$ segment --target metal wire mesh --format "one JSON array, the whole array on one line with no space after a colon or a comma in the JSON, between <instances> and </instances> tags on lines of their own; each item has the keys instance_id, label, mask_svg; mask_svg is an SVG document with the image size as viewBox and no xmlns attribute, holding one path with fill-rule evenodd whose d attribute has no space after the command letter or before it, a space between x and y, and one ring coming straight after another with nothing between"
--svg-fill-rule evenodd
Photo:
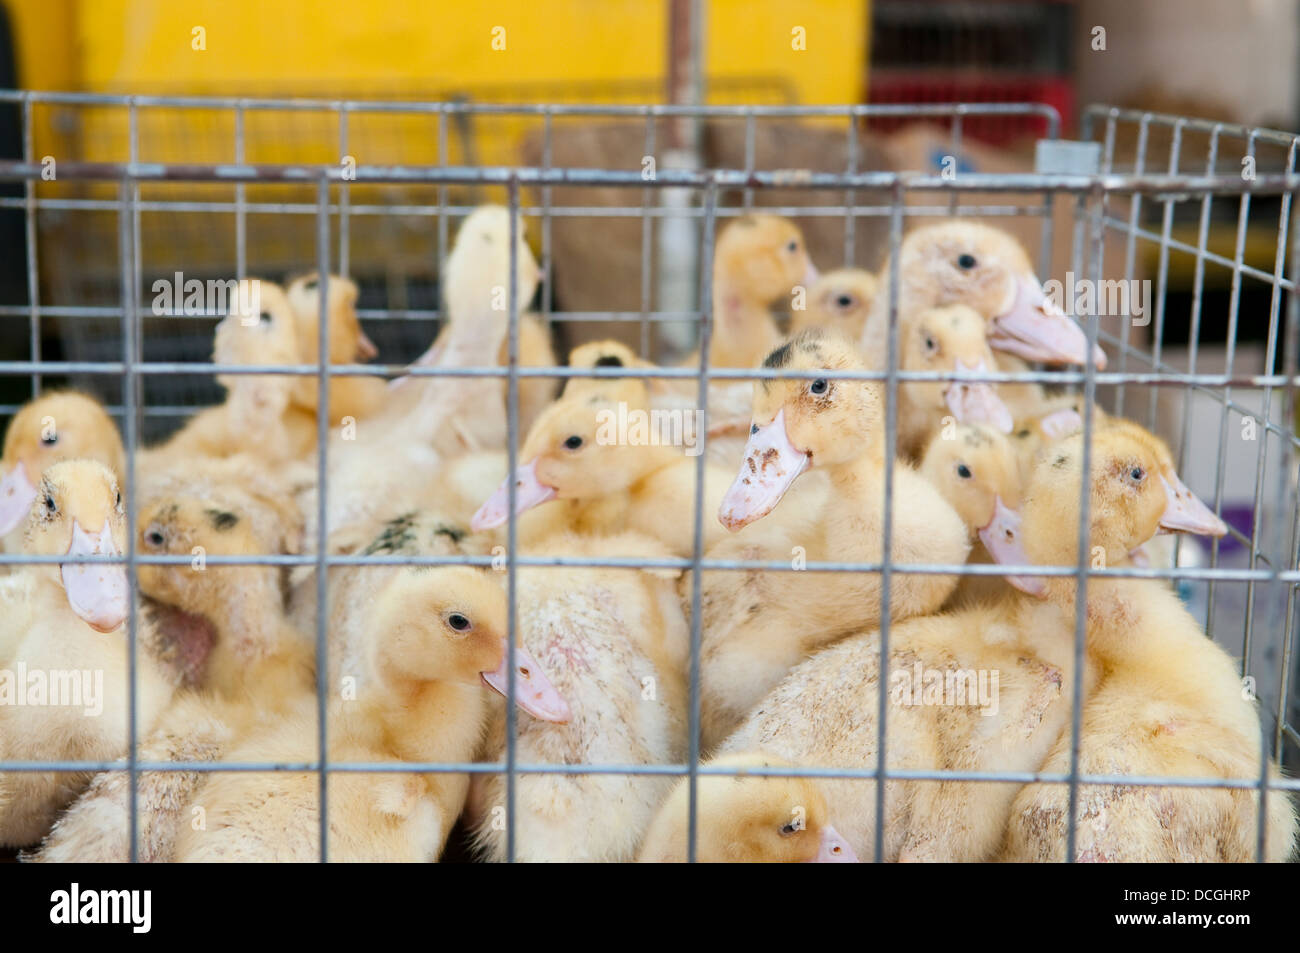
<instances>
[{"instance_id":1,"label":"metal wire mesh","mask_svg":"<svg viewBox=\"0 0 1300 953\"><path fill-rule=\"evenodd\" d=\"M945 119L959 155L963 118L982 115L1038 117L1055 139L1060 121L1050 109L1032 104L819 107L503 106L470 103L209 99L0 92L0 100L22 107L25 157L0 163L0 181L24 182L26 195L0 204L25 216L28 302L0 306L7 341L27 332L27 358L0 361L0 377L27 377L33 397L52 379L71 378L104 396L120 420L130 461L150 420L185 415L192 408L150 402L150 382L164 377L272 372L318 378L317 552L303 556L210 557L209 563L316 567L319 756L311 761L273 764L142 761L134 718L138 619L130 615L131 747L125 762L0 762L1 771L126 770L132 782L131 857L136 858L135 788L141 771L319 771L322 861L327 859L327 775L332 772L503 773L507 779L507 857L515 857L514 784L517 774L684 774L690 782L690 856L694 859L697 778L729 771L700 763L700 595L702 570L794 571L787 562L706 559L703 550L703 453L698 458L691 559L582 559L519 554L514 517L508 523L509 665L517 642L516 571L519 566L673 567L689 571L692 612L688 759L685 764L529 764L518 761L512 703L503 763L332 763L327 750L327 568L351 564L491 565L490 557L390 557L329 554L326 543L330 376L407 373L406 360L380 365L221 366L202 359L208 344L184 354L152 354L142 223L146 215L234 216L234 250L216 270L249 275L249 222L256 215L288 216L302 225L299 266L348 274L356 260L357 221L409 215L425 223L422 239L441 261L453 223L473 209L453 200L461 188L496 196L538 226L542 266L541 311L556 327L575 320L638 324L643 353L650 353L657 325L677 322L699 327L699 368L619 369L524 368L519 365L519 293L511 278L507 364L501 367L411 370L417 376L503 377L507 382L509 469L518 464L520 379L562 376L696 378L699 406L707 412L710 381L801 376L789 371L710 367L712 240L720 219L742 214L761 197L777 196L770 209L807 220L842 220L844 261L859 261L858 229L883 222L887 249L897 249L907 224L950 216L1040 221L1038 256L1043 278L1063 259L1076 274L1102 278L1111 241L1121 242L1126 277L1155 263L1155 312L1149 331L1090 315L1086 332L1116 355L1117 368L983 375L990 382L1035 381L1083 391L1087 435L1098 404L1144 421L1173 443L1181 470L1204 456L1195 441L1211 419L1216 510L1245 488L1229 541L1169 569L1091 568L1086 535L1088 493L1082 494L1077 566L1006 567L811 561L803 572L867 571L882 574L881 671L890 665L889 580L893 573L1071 575L1083 591L1092 576L1169 578L1258 685L1267 731L1258 778L1087 777L1077 770L1082 692L1074 690L1072 770L1067 774L886 770L887 705L879 692L877 768L749 769L749 773L831 778L1067 782L1073 811L1080 783L1253 788L1261 793L1300 790L1300 781L1267 777L1269 755L1290 766L1300 751L1294 653L1300 526L1294 459L1298 246L1291 231L1297 136L1287 133L1096 106L1086 112L1083 137L1103 144L1097 173L938 174L860 169L860 125L879 118ZM378 164L361 161L347 172L334 160L273 165L248 161L241 130L258 111L323 113L337 120L339 155L348 155L348 124L360 115L414 118L441 144L456 117L512 117L541 126L540 166L452 165L440 146L436 163ZM743 123L744 165L642 174L635 155L619 168L560 167L551 162L554 125L602 119L638 124L652 156L659 122L678 121ZM640 308L598 312L554 309L552 224L567 217L640 222ZM114 218L116 244L117 304L49 301L47 275L58 273L57 251L42 241L47 216L80 212ZM124 124L128 153L117 160L60 159L57 189L46 189L33 143L34 115L44 107L109 111ZM671 213L692 219L701 247L694 309L656 311L652 294L652 228L670 213L657 202L664 189L687 190L693 202ZM140 155L141 116L151 110L224 112L234 132L231 162L153 161ZM846 168L825 171L760 169L753 148L760 123L795 120L839 128L845 139ZM46 353L41 332L53 321L62 337L76 339L77 320L116 321L119 359L61 359ZM901 380L953 380L951 374L899 371L895 273L887 372L815 372L819 377L883 380L889 396L886 447L891 457L898 441L894 398ZM189 559L136 552L133 464L127 464L128 566L133 592L138 565L183 565ZM423 320L421 342L441 313L432 307L361 310L368 322ZM1255 421L1261 433L1253 461L1227 453L1232 419ZM597 205L565 202L566 190L609 189L627 202ZM891 552L892 472L886 467L883 553ZM1169 345L1179 321L1171 309L1182 293L1187 307L1185 347ZM1076 680L1082 677L1085 622L1082 597L1076 621ZM1216 245L1218 216L1226 209L1236 228L1227 250ZM328 354L328 300L321 294L319 354ZM0 564L87 561L5 554ZM1224 322L1223 351L1203 338L1212 319ZM882 849L884 784L877 784L877 860ZM1058 247L1056 218L1069 211L1069 251ZM1226 293L1215 299L1206 290L1225 277ZM1259 810L1259 855L1263 856L1265 812Z\"/></svg>"}]
</instances>

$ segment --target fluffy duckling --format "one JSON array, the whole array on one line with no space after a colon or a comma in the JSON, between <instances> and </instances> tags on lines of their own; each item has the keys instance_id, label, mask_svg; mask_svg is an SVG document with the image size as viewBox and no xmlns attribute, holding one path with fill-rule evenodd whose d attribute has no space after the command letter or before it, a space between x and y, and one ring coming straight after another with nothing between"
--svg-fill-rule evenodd
<instances>
[{"instance_id":1,"label":"fluffy duckling","mask_svg":"<svg viewBox=\"0 0 1300 953\"><path fill-rule=\"evenodd\" d=\"M378 350L362 329L356 309L359 291L355 283L341 276L328 275L326 288L329 328L329 360L331 364L350 364L367 362L377 356ZM293 313L296 344L300 363L312 364L318 361L320 325L320 282L318 273L313 272L293 280L288 286L287 297ZM331 424L337 424L347 417L359 419L372 415L388 398L388 383L379 377L337 376L329 380L329 418ZM311 376L292 376L290 380L292 405L314 415L318 404L318 380Z\"/></svg>"},{"instance_id":2,"label":"fluffy duckling","mask_svg":"<svg viewBox=\"0 0 1300 953\"><path fill-rule=\"evenodd\" d=\"M518 571L519 644L530 651L553 678L560 694L569 702L574 716L563 723L520 720L515 751L521 763L662 765L680 762L686 749L685 673L690 637L674 585L678 572L596 568L521 567ZM673 780L668 776L608 774L526 774L515 779L516 859L524 861L616 862L633 860L643 835ZM505 779L498 775L477 775L471 802L475 841L485 858L505 860ZM545 554L581 557L664 557L668 554L651 539L630 533L609 537L560 536L548 539ZM484 753L487 760L505 759L505 713L498 708Z\"/></svg>"},{"instance_id":3,"label":"fluffy duckling","mask_svg":"<svg viewBox=\"0 0 1300 953\"><path fill-rule=\"evenodd\" d=\"M1088 581L1087 662L1094 683L1084 705L1079 768L1085 774L1221 778L1248 778L1258 776L1261 728L1255 704L1243 690L1237 664L1204 633L1176 595L1155 580L1117 578ZM1258 809L1255 790L1116 785L1081 785L1077 816L1076 861L1254 862ZM1144 539L1121 535L1097 540L1098 522L1150 525L1155 512L1162 530L1225 534L1226 526L1187 489L1167 465L1168 448L1126 420L1101 429L1093 442L1105 449L1094 462L1093 543L1103 549L1107 566L1121 564ZM1066 785L1026 785L1012 807L1003 859L1025 861L1064 860L1069 795ZM1039 461L1023 517L1062 526L1061 519L1076 518L1082 437L1077 435L1058 443ZM1265 860L1285 861L1294 849L1297 825L1294 803L1284 792L1269 793ZM1041 766L1044 772L1068 773L1070 761L1069 730L1061 735ZM1045 563L1053 555L1041 535L1025 533L1023 546L1033 562ZM1073 596L1073 579L1040 580L1050 597Z\"/></svg>"},{"instance_id":4,"label":"fluffy duckling","mask_svg":"<svg viewBox=\"0 0 1300 953\"><path fill-rule=\"evenodd\" d=\"M855 862L859 859L830 823L826 803L814 778L792 776L744 775L745 768L778 768L791 766L788 762L761 754L745 753L715 758L710 766L737 768L737 776L700 775L697 781L697 863L771 863ZM652 823L639 856L639 862L686 862L688 853L689 782L684 778L673 790Z\"/></svg>"},{"instance_id":5,"label":"fluffy duckling","mask_svg":"<svg viewBox=\"0 0 1300 953\"><path fill-rule=\"evenodd\" d=\"M755 384L751 434L739 473L723 501L718 517L727 528L737 531L773 511L805 469L825 470L829 486L818 500L795 492L767 525L748 529L710 549L709 558L880 562L885 479L883 395L878 382L819 379L773 379ZM809 653L855 630L880 625L881 577L875 572L706 572L703 585L702 713L706 746L720 742L760 698ZM891 558L894 563L963 564L970 548L965 525L936 489L907 465L896 462L893 473L894 508ZM862 363L848 341L813 331L803 333L770 354L763 367L796 371L861 369ZM896 573L892 578L890 612L894 621L935 611L956 588L956 577Z\"/></svg>"},{"instance_id":6,"label":"fluffy duckling","mask_svg":"<svg viewBox=\"0 0 1300 953\"><path fill-rule=\"evenodd\" d=\"M125 453L117 428L102 405L91 396L73 391L53 391L29 401L13 417L5 434L0 466L0 535L3 541L0 551L15 552L20 549L26 521L42 475L49 466L61 460L79 458L99 460L121 479L125 471Z\"/></svg>"},{"instance_id":7,"label":"fluffy duckling","mask_svg":"<svg viewBox=\"0 0 1300 953\"><path fill-rule=\"evenodd\" d=\"M462 453L505 448L507 424L500 379L449 377L403 378L379 413L359 423L353 434L335 434L329 446L328 532L357 528L366 533L406 510L437 503L437 474L448 460ZM503 289L508 287L510 267L509 214L498 206L489 206L476 210L461 227L446 266L446 299L450 320L439 342L417 364L433 367L484 367L493 365L507 330L508 314ZM515 275L520 303L529 301L537 285L537 267L519 230ZM314 523L315 501L309 498L302 503L310 518L305 533L310 541L317 533Z\"/></svg>"},{"instance_id":8,"label":"fluffy duckling","mask_svg":"<svg viewBox=\"0 0 1300 953\"><path fill-rule=\"evenodd\" d=\"M837 332L852 341L860 340L867 317L872 309L879 290L879 281L876 276L862 269L846 268L824 273L808 287L805 309L793 311L789 330L792 335L809 328L820 328Z\"/></svg>"},{"instance_id":9,"label":"fluffy duckling","mask_svg":"<svg viewBox=\"0 0 1300 953\"><path fill-rule=\"evenodd\" d=\"M36 565L6 579L0 625L0 651L8 665L9 704L0 705L0 760L112 759L124 756L128 743L128 646L124 627L129 597L125 567L118 565L69 563ZM67 460L47 468L41 478L23 546L23 553L78 556L123 554L125 547L125 515L116 477L103 464L88 460ZM23 846L40 841L60 811L90 779L86 773L0 773L0 844ZM146 735L170 699L175 686L142 645L136 669L138 734ZM44 683L38 700L32 700L33 684Z\"/></svg>"},{"instance_id":10,"label":"fluffy duckling","mask_svg":"<svg viewBox=\"0 0 1300 953\"><path fill-rule=\"evenodd\" d=\"M659 430L643 383L633 379L602 380L577 378L570 381L562 399L545 410L524 442L514 480L516 487L516 513L524 513L556 500L520 526L524 543L535 543L554 531L569 530L581 533L611 534L626 529L659 539L675 556L686 557L694 551L694 521L682 517L694 506L697 469L696 457L684 454L679 444L690 435ZM508 480L479 508L470 525L477 532L506 524L509 512ZM715 513L731 479L727 470L705 463L705 507ZM704 523L706 549L726 533L714 520Z\"/></svg>"},{"instance_id":11,"label":"fluffy duckling","mask_svg":"<svg viewBox=\"0 0 1300 953\"><path fill-rule=\"evenodd\" d=\"M169 566L144 564L137 568L141 591L150 601L163 644L191 682L206 690L179 694L139 746L139 758L149 761L215 761L234 739L259 725L284 715L291 702L314 687L313 645L288 624L284 612L278 566ZM147 499L140 511L138 550L145 554L247 555L285 552L286 541L281 535L282 521L275 505L240 487L202 487L191 489ZM121 772L101 773L58 821L33 859L43 862L126 862L129 858L129 779ZM139 859L148 862L173 859L178 828L190 818L183 814L204 777L199 772L142 773L137 780Z\"/></svg>"},{"instance_id":12,"label":"fluffy duckling","mask_svg":"<svg viewBox=\"0 0 1300 953\"><path fill-rule=\"evenodd\" d=\"M337 699L329 709L329 757L336 762L464 762L472 759L481 742L489 710L485 685L503 693L511 676L506 669L506 607L501 587L481 572L463 566L403 570L383 589L374 605L368 637L369 667L375 678L360 688L355 700ZM330 859L343 862L435 861L463 805L469 781L464 775L430 774L335 773L329 777ZM319 858L319 780L316 774L211 774L194 798L206 813L205 830L183 825L177 847L179 861L311 861ZM297 761L317 758L315 699L307 693L295 711L231 747L229 758L240 761ZM534 661L523 651L517 653L516 702L526 711L547 718L568 717L567 707Z\"/></svg>"},{"instance_id":13,"label":"fluffy duckling","mask_svg":"<svg viewBox=\"0 0 1300 953\"><path fill-rule=\"evenodd\" d=\"M801 231L793 222L776 215L752 214L735 219L726 225L717 236L714 252L713 300L714 324L708 360L712 366L749 368L757 365L781 340L781 334L769 309L770 303L789 295L796 285L810 286L819 276L810 258ZM687 361L688 366L698 365L698 357Z\"/></svg>"},{"instance_id":14,"label":"fluffy duckling","mask_svg":"<svg viewBox=\"0 0 1300 953\"><path fill-rule=\"evenodd\" d=\"M1003 509L1019 510L1021 496L1021 484L1016 455L1010 439L997 430L978 424L958 424L935 434L926 448L919 467L921 475L936 487L965 523L972 545L969 563L987 564L993 562L980 536ZM1006 583L1000 577L966 575L947 604L956 605L998 598L1007 593Z\"/></svg>"},{"instance_id":15,"label":"fluffy duckling","mask_svg":"<svg viewBox=\"0 0 1300 953\"><path fill-rule=\"evenodd\" d=\"M277 466L303 457L315 449L317 434L315 413L292 403L297 379L287 375L217 375L227 394L225 403L197 412L184 427L165 442L140 453L137 469L146 475L172 470L191 472L195 458L225 460L245 453ZM295 315L283 290L269 281L241 281L230 312L217 326L214 337L213 362L221 364L257 366L297 363L302 359L297 344Z\"/></svg>"},{"instance_id":16,"label":"fluffy duckling","mask_svg":"<svg viewBox=\"0 0 1300 953\"><path fill-rule=\"evenodd\" d=\"M995 385L985 382L954 381L943 382L903 381L898 382L898 452L910 458L918 457L932 434L938 429L944 417L951 415L959 423L986 424L1004 433L1012 432L1012 414L1000 399ZM987 374L994 370L994 358L985 338L985 323L978 313L963 304L923 310L910 324L903 343L900 367L908 371L936 371L978 374Z\"/></svg>"},{"instance_id":17,"label":"fluffy duckling","mask_svg":"<svg viewBox=\"0 0 1300 953\"><path fill-rule=\"evenodd\" d=\"M889 767L896 769L987 771L1034 771L1069 726L1074 650L1074 586L1072 577L1032 577L1017 582L1025 590L997 603L971 605L957 612L911 620L891 628L890 705L886 725ZM724 746L723 751L763 750L821 765L868 768L876 764L880 644L874 632L844 640L805 662L755 708L748 720ZM1124 554L1159 530L1218 532L1214 518L1162 464L1152 444L1127 435L1099 435L1094 450L1092 477L1092 543L1109 554ZM896 782L887 783L884 859L967 861L992 859L1000 847L1018 785L980 782ZM991 553L1003 563L1067 565L1076 559L1074 533L1060 533L1061 525L1077 525L1080 440L1062 450L1066 462L1043 461L1028 492L1023 524L1013 538L985 537ZM841 832L859 855L874 852L875 794L873 781L826 781L822 788ZM1090 695L1102 670L1091 658L1084 674L1085 693ZM1089 603L1106 598L1108 579L1089 581ZM1089 640L1099 624L1090 611ZM1074 483L1060 477L1074 466ZM1140 641L1132 629L1124 638Z\"/></svg>"},{"instance_id":18,"label":"fluffy duckling","mask_svg":"<svg viewBox=\"0 0 1300 953\"><path fill-rule=\"evenodd\" d=\"M1000 229L967 220L950 220L917 228L905 238L900 249L898 304L900 341L906 333L912 318L924 309L951 304L967 304L986 319L989 342L994 349L1028 360L1057 364L1085 364L1088 342L1084 331L1045 295L1023 248L1015 238ZM887 360L891 264L887 261L881 271L881 285L864 328L861 346L865 357L872 367L882 368ZM1094 354L1097 369L1105 369L1105 356L1098 347Z\"/></svg>"}]
</instances>

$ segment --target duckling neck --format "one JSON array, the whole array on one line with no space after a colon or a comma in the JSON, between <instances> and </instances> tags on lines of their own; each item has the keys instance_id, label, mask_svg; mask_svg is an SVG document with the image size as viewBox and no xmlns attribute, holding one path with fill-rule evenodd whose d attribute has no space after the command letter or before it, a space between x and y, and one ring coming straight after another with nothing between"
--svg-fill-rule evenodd
<instances>
[{"instance_id":1,"label":"duckling neck","mask_svg":"<svg viewBox=\"0 0 1300 953\"><path fill-rule=\"evenodd\" d=\"M370 714L382 724L391 749L396 756L406 761L425 761L443 758L469 758L482 733L487 713L486 689L480 684L442 679L428 682L395 677L382 684L376 684L369 690L367 700Z\"/></svg>"}]
</instances>

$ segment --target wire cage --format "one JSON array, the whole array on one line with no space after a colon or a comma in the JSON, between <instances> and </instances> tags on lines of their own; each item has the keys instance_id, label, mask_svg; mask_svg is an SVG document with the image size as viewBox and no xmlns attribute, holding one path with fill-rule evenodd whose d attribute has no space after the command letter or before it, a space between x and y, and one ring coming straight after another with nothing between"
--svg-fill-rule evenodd
<instances>
[{"instance_id":1,"label":"wire cage","mask_svg":"<svg viewBox=\"0 0 1300 953\"><path fill-rule=\"evenodd\" d=\"M1032 103L823 106L621 106L187 98L0 92L0 102L21 109L25 148L23 159L0 161L0 182L21 183L23 194L0 199L0 213L24 217L27 301L0 306L8 349L0 368L18 402L63 379L99 394L120 422L129 453L178 424L213 388L177 396L156 382L249 371L208 362L212 314L195 334L192 316L159 313L150 303L151 278L177 270L166 236L219 222L223 240L189 248L186 274L245 277L266 268L364 276L374 236L389 228L412 239L402 253L429 274L444 257L457 222L488 198L515 209L540 251L542 276L536 308L562 339L569 324L619 330L647 357L665 356L684 339L663 338L661 328L676 325L710 340L713 239L721 223L759 207L795 218L823 239L817 255L876 268L912 224L956 216L1018 226L1037 255L1040 277L1148 277L1152 291L1145 317L1091 314L1084 319L1088 336L1112 354L1113 367L985 375L990 382L1034 381L1084 394L1088 429L1094 406L1133 418L1168 439L1182 472L1231 526L1224 541L1181 543L1174 568L1093 568L1081 526L1077 566L1031 568L1043 575L1124 575L1169 579L1212 637L1240 662L1258 697L1265 729L1258 776L1217 779L1128 778L1133 785L1185 784L1256 789L1263 798L1297 790L1295 780L1268 778L1270 756L1293 771L1300 760L1300 701L1294 672L1300 523L1295 452L1298 245L1291 227L1298 137L1290 133L1096 106L1085 111L1080 140L1095 144L1093 168L1041 168L999 173L878 170L868 136L872 121L942 120L955 157L963 155L962 124L978 117L1028 117L1045 124L1050 144L1061 128L1053 109ZM514 660L516 569L521 566L669 567L684 570L691 636L688 756L682 764L525 764L517 759L512 711L504 763L374 765L330 762L325 753L328 613L316 612L320 756L307 765L147 762L132 747L124 762L0 762L3 771L126 771L134 788L143 771L307 770L320 773L322 860L328 822L325 779L329 772L503 773L508 777L507 855L514 858L513 779L524 773L675 774L691 779L690 856L695 852L695 789L699 776L729 771L700 763L700 583L702 570L794 571L787 562L711 560L702 552L703 490L697 478L693 557L683 560L577 559L518 554L513 516L505 565ZM409 298L390 288L363 298L360 313L386 353L383 365L286 365L271 372L314 377L446 373L407 366L431 340L441 316L435 295ZM704 345L693 368L521 368L518 362L520 299L512 281L509 298L509 359L503 366L461 369L458 374L507 379L509 473L519 464L518 384L533 377L632 377L694 380L706 414L709 381L789 377L789 371L712 368ZM319 539L312 554L211 558L211 565L254 563L315 568L322 607L331 565L492 563L487 557L404 557L330 554L325 544L327 410L319 410ZM44 182L32 131L54 112L117 131L121 154L59 157L55 182ZM211 116L233 136L225 159L148 155L140 131L189 110ZM656 280L656 238L669 218L688 220L700 250L686 307L666 308ZM582 243L567 240L579 227L618 247L618 303L587 309L580 288L565 294L559 276L580 267ZM112 225L112 241L98 243L98 267L112 261L115 279L69 292L58 239L84 217ZM525 165L478 165L446 145L471 116L475 127L505 121L535 144ZM1088 776L810 767L749 772L874 780L881 777L1069 783L1072 801ZM292 163L263 163L248 135L285 114L310 114L334 133L306 144ZM423 138L428 156L395 163L350 156L350 129L384 124ZM645 173L641 161L684 139L685 125L715 134L723 161ZM900 380L954 380L951 374L897 371L898 341L891 333L889 371L818 373L835 378L884 380L889 400L887 447L897 440L894 400ZM790 167L779 148L794 129L836 139L835 168ZM892 572L980 573L980 567L892 565L809 562L805 571L878 571L886 585ZM617 131L604 167L582 161L582 136L599 123ZM124 558L133 587L141 564L181 565L184 558L140 554L133 543ZM83 351L83 321L98 324L99 343ZM888 665L890 623L882 612L881 665ZM877 751L884 752L885 706L882 693ZM128 474L126 497L132 537L135 504ZM273 222L274 245L259 244L258 232ZM134 609L129 620L132 659L138 651ZM885 516L883 552L890 553L891 518ZM328 321L321 320L321 353L327 353ZM662 200L670 191L689 199L673 206ZM1259 436L1241 443L1248 420ZM4 554L5 564L40 560ZM1075 640L1082 657L1083 613Z\"/></svg>"}]
</instances>

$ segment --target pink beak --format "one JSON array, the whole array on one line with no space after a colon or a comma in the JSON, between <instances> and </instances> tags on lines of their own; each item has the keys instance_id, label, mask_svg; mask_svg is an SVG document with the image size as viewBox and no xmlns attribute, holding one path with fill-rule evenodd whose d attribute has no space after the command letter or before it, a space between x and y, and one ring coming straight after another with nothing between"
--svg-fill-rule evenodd
<instances>
[{"instance_id":1,"label":"pink beak","mask_svg":"<svg viewBox=\"0 0 1300 953\"><path fill-rule=\"evenodd\" d=\"M802 280L805 289L810 288L820 277L820 273L809 257L805 274Z\"/></svg>"},{"instance_id":2,"label":"pink beak","mask_svg":"<svg viewBox=\"0 0 1300 953\"><path fill-rule=\"evenodd\" d=\"M823 826L818 855L810 862L817 863L859 863L859 859L846 839L828 824Z\"/></svg>"},{"instance_id":3,"label":"pink beak","mask_svg":"<svg viewBox=\"0 0 1300 953\"><path fill-rule=\"evenodd\" d=\"M1172 482L1162 473L1161 480L1166 494L1167 505L1159 523L1160 529L1170 532L1185 532L1220 537L1227 535L1228 526L1186 486L1176 474L1171 474Z\"/></svg>"},{"instance_id":4,"label":"pink beak","mask_svg":"<svg viewBox=\"0 0 1300 953\"><path fill-rule=\"evenodd\" d=\"M1008 311L993 318L989 325L989 342L992 347L1012 353L1027 360L1055 364L1086 365L1087 337L1082 328L1044 294L1041 284L1031 274L1017 278L1014 302ZM1097 346L1094 350L1094 361L1098 370L1105 370L1106 356Z\"/></svg>"},{"instance_id":5,"label":"pink beak","mask_svg":"<svg viewBox=\"0 0 1300 953\"><path fill-rule=\"evenodd\" d=\"M357 343L357 360L362 363L372 360L379 355L378 349L364 332L359 330L359 335Z\"/></svg>"},{"instance_id":6,"label":"pink beak","mask_svg":"<svg viewBox=\"0 0 1300 953\"><path fill-rule=\"evenodd\" d=\"M1031 563L1024 550L1021 532L1021 517L1017 511L1005 506L997 495L993 516L989 523L978 531L979 537L993 560L1000 565L1027 565ZM1009 576L1005 577L1009 583L1022 591L1035 596L1042 596L1046 590L1042 577Z\"/></svg>"},{"instance_id":7,"label":"pink beak","mask_svg":"<svg viewBox=\"0 0 1300 953\"><path fill-rule=\"evenodd\" d=\"M1073 409L1066 408L1047 415L1040 419L1039 424L1040 428L1049 441L1059 440L1078 432L1083 429L1083 421L1081 415Z\"/></svg>"},{"instance_id":8,"label":"pink beak","mask_svg":"<svg viewBox=\"0 0 1300 953\"><path fill-rule=\"evenodd\" d=\"M739 474L724 497L719 512L719 519L729 530L736 531L771 512L797 477L809 465L809 454L796 449L787 437L782 408L769 425L751 430Z\"/></svg>"},{"instance_id":9,"label":"pink beak","mask_svg":"<svg viewBox=\"0 0 1300 953\"><path fill-rule=\"evenodd\" d=\"M521 645L515 645L515 670L513 675L515 702L522 709L540 720L560 723L567 722L571 716L569 705L546 676L536 659ZM484 682L503 696L508 697L508 680L510 676L507 670L508 653L503 651L502 660L496 671L480 673Z\"/></svg>"},{"instance_id":10,"label":"pink beak","mask_svg":"<svg viewBox=\"0 0 1300 953\"><path fill-rule=\"evenodd\" d=\"M516 490L516 502L515 513L518 514L555 498L557 494L555 488L542 484L536 474L537 459L518 467L515 474ZM497 527L506 523L509 515L508 510L510 480L508 477L486 502L480 507L471 520L471 529L476 532Z\"/></svg>"},{"instance_id":11,"label":"pink beak","mask_svg":"<svg viewBox=\"0 0 1300 953\"><path fill-rule=\"evenodd\" d=\"M91 627L102 633L110 632L121 626L127 616L127 575L125 566L88 563L60 565L61 577L69 604L73 611ZM74 520L72 540L67 554L75 556L98 555L121 555L112 537L108 518L98 534L89 534Z\"/></svg>"},{"instance_id":12,"label":"pink beak","mask_svg":"<svg viewBox=\"0 0 1300 953\"><path fill-rule=\"evenodd\" d=\"M944 394L946 404L959 422L990 425L1004 433L1010 433L1014 425L1010 412L997 395L993 385L981 382L969 383L954 381L949 383ZM988 373L988 366L981 360L970 370L975 374ZM969 369L959 358L956 368L959 373Z\"/></svg>"},{"instance_id":13,"label":"pink beak","mask_svg":"<svg viewBox=\"0 0 1300 953\"><path fill-rule=\"evenodd\" d=\"M29 513L31 505L37 494L37 490L27 478L23 462L19 462L0 483L0 535L6 535L19 526Z\"/></svg>"}]
</instances>

